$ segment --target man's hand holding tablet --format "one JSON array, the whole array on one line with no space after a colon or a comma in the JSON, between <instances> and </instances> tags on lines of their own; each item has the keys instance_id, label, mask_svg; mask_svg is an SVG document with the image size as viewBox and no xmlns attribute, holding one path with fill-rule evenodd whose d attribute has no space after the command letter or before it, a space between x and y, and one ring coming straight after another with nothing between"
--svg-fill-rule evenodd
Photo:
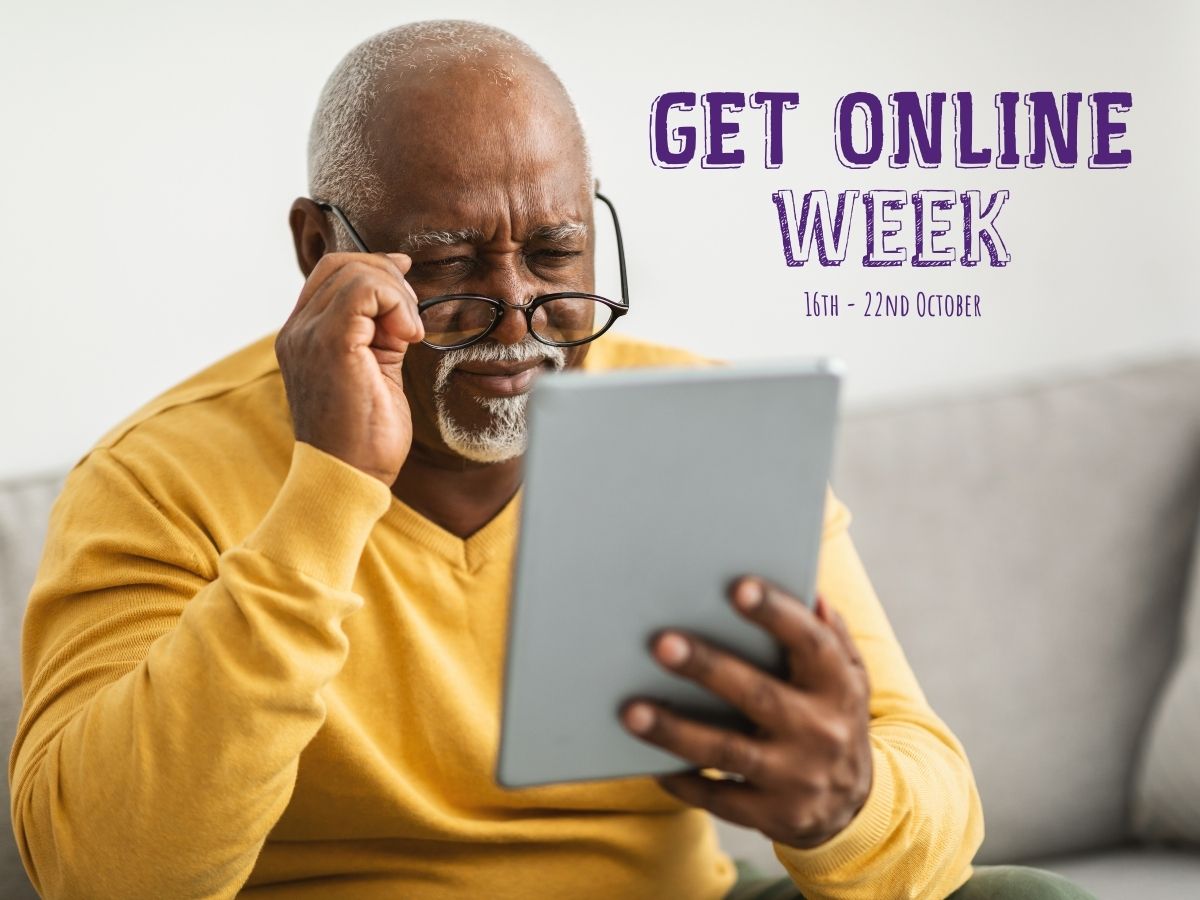
<instances>
[{"instance_id":1,"label":"man's hand holding tablet","mask_svg":"<svg viewBox=\"0 0 1200 900\"><path fill-rule=\"evenodd\" d=\"M865 667L841 616L817 598L814 610L761 578L747 577L735 582L730 591L731 604L747 619L771 634L787 652L788 677L782 680L699 638L681 631L666 631L653 644L654 655L665 668L703 687L741 711L758 727L752 735L696 722L648 700L634 700L623 710L623 722L634 734L704 769L714 769L740 776L722 779L696 772L660 776L659 783L679 799L741 826L758 829L774 841L801 848L819 845L843 829L863 806L871 786L872 764L868 733L870 689Z\"/></svg>"}]
</instances>

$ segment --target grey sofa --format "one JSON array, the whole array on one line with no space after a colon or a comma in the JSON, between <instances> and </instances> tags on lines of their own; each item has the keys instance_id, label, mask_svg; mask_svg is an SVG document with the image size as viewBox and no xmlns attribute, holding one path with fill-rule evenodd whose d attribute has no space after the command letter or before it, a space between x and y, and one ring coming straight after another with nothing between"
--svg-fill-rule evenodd
<instances>
[{"instance_id":1,"label":"grey sofa","mask_svg":"<svg viewBox=\"0 0 1200 900\"><path fill-rule=\"evenodd\" d=\"M987 835L977 862L1030 862L1064 873L1104 899L1200 898L1200 851L1138 843L1132 825L1131 800L1143 737L1174 656L1200 498L1200 357L1040 382L998 391L897 405L847 416L840 437L833 485L854 514L853 535L891 620L932 703L966 744L983 798ZM19 620L59 475L0 484L0 745L10 746L19 702ZM729 852L770 868L775 861L768 843L754 833L720 825L722 840ZM0 840L0 898L31 897L11 836Z\"/></svg>"}]
</instances>

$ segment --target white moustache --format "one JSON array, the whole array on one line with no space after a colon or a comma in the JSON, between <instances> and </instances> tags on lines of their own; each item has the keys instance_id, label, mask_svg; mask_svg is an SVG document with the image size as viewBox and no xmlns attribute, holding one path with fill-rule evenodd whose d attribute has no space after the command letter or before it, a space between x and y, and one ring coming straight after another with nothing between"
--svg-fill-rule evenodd
<instances>
[{"instance_id":1,"label":"white moustache","mask_svg":"<svg viewBox=\"0 0 1200 900\"><path fill-rule=\"evenodd\" d=\"M505 344L494 341L483 341L464 348L444 352L438 362L434 384L434 394L442 394L454 369L465 363L480 362L523 362L533 360L546 360L557 370L564 368L566 363L566 355L563 348L542 344L528 334L517 344Z\"/></svg>"}]
</instances>

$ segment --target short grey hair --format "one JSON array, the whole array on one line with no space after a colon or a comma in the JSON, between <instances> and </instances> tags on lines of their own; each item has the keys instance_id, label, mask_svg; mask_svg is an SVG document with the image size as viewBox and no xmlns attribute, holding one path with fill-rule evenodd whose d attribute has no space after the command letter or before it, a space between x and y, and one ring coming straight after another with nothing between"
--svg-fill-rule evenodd
<instances>
[{"instance_id":1,"label":"short grey hair","mask_svg":"<svg viewBox=\"0 0 1200 900\"><path fill-rule=\"evenodd\" d=\"M340 205L353 217L378 209L386 191L377 171L376 158L366 138L366 126L373 106L380 93L380 80L386 73L398 70L435 71L448 65L470 65L485 58L489 74L500 83L512 82L523 60L532 60L543 67L561 87L561 82L538 54L511 33L489 25L463 20L435 20L397 26L367 39L348 52L326 81L315 112L308 141L308 171L310 196ZM592 183L590 155L577 112L564 87L563 92L576 123L583 146L586 182Z\"/></svg>"}]
</instances>

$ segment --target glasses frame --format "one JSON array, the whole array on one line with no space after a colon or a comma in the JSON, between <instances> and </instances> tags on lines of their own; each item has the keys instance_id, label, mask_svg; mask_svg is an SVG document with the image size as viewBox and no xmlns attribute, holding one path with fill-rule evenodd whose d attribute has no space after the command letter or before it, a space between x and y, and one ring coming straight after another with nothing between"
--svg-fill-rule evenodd
<instances>
[{"instance_id":1,"label":"glasses frame","mask_svg":"<svg viewBox=\"0 0 1200 900\"><path fill-rule=\"evenodd\" d=\"M615 206L606 196L597 191L594 196L604 203L612 217L618 260L622 301L618 302L595 294L575 291L557 292L538 296L522 304L515 304L505 300L472 293L445 294L418 302L419 313L435 305L454 300L472 300L485 302L491 306L494 312L492 321L482 333L465 341L449 346L431 344L426 339L421 342L436 350L461 349L483 340L499 326L508 308L524 314L528 333L541 343L551 346L568 347L583 345L600 337L622 316L630 310L626 263L621 230ZM607 324L595 334L581 340L567 342L551 341L536 334L533 329L533 315L540 306L551 301L569 297L586 298L608 307L612 313ZM342 209L331 203L313 200L318 208L335 216L345 229L357 250L364 253L372 253Z\"/></svg>"}]
</instances>

